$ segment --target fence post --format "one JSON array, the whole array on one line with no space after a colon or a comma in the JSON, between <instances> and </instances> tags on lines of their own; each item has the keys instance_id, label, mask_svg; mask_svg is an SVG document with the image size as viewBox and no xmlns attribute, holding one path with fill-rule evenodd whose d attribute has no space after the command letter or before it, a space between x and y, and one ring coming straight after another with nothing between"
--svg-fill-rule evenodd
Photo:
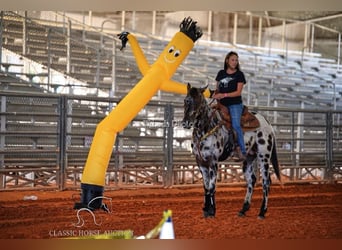
<instances>
[{"instance_id":1,"label":"fence post","mask_svg":"<svg viewBox=\"0 0 342 250\"><path fill-rule=\"evenodd\" d=\"M51 47L51 28L47 28L47 69L48 83L48 87L47 85L48 91L50 91L51 75L51 65L53 61L52 62Z\"/></svg>"},{"instance_id":2,"label":"fence post","mask_svg":"<svg viewBox=\"0 0 342 250\"><path fill-rule=\"evenodd\" d=\"M66 72L69 76L71 72L71 36L72 24L70 20L68 20L67 37L66 46L66 61Z\"/></svg>"},{"instance_id":3,"label":"fence post","mask_svg":"<svg viewBox=\"0 0 342 250\"><path fill-rule=\"evenodd\" d=\"M2 36L3 32L3 18L4 20L3 16L4 14L2 10L0 13L0 66L2 63L2 50L3 34Z\"/></svg>"},{"instance_id":4,"label":"fence post","mask_svg":"<svg viewBox=\"0 0 342 250\"><path fill-rule=\"evenodd\" d=\"M22 49L22 53L25 57L27 54L27 44L28 38L27 23L27 19L28 19L27 15L27 11L24 12L23 27L23 40Z\"/></svg>"},{"instance_id":5,"label":"fence post","mask_svg":"<svg viewBox=\"0 0 342 250\"><path fill-rule=\"evenodd\" d=\"M296 160L297 154L295 154L295 116L294 112L291 112L291 160L292 166L296 166ZM295 180L295 168L290 168L290 179L291 181Z\"/></svg>"},{"instance_id":6,"label":"fence post","mask_svg":"<svg viewBox=\"0 0 342 250\"><path fill-rule=\"evenodd\" d=\"M6 115L1 115L0 118L0 132L6 132L6 123L7 125L6 118L7 120ZM7 109L6 104L7 97L3 95L3 96L0 97L1 99L1 104L0 109L1 113L5 113ZM6 187L6 175L4 175L0 174L0 189L5 189ZM0 149L3 150L5 149L5 135L1 134L0 137ZM0 168L3 169L5 168L5 163L4 154L1 154L0 157ZM1 51L1 47L0 49Z\"/></svg>"},{"instance_id":7,"label":"fence post","mask_svg":"<svg viewBox=\"0 0 342 250\"><path fill-rule=\"evenodd\" d=\"M58 104L59 108L59 114L58 135L58 149L59 147L58 158L59 172L58 174L57 183L59 190L64 190L65 186L66 176L65 178L66 172L66 162L67 162L66 158L67 156L66 151L66 147L67 125L67 97L65 96L61 96L60 95Z\"/></svg>"},{"instance_id":8,"label":"fence post","mask_svg":"<svg viewBox=\"0 0 342 250\"><path fill-rule=\"evenodd\" d=\"M331 182L333 178L333 127L332 112L330 111L329 110L326 114L326 170L323 178L328 180L328 182Z\"/></svg>"},{"instance_id":9,"label":"fence post","mask_svg":"<svg viewBox=\"0 0 342 250\"><path fill-rule=\"evenodd\" d=\"M166 172L164 176L165 176L164 186L171 186L173 183L173 131L173 124L174 112L174 108L171 104L167 104L165 107L164 119L166 123L164 126L165 139L164 143L165 157L165 162Z\"/></svg>"},{"instance_id":10,"label":"fence post","mask_svg":"<svg viewBox=\"0 0 342 250\"><path fill-rule=\"evenodd\" d=\"M338 50L337 55L337 72L340 68L341 60L341 32L339 32L338 37L338 47L337 52Z\"/></svg>"}]
</instances>

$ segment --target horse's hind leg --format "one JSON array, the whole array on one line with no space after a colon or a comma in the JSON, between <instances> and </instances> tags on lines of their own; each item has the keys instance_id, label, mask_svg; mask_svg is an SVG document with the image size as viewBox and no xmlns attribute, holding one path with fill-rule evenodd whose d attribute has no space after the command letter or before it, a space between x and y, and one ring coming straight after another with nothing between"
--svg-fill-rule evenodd
<instances>
[{"instance_id":1,"label":"horse's hind leg","mask_svg":"<svg viewBox=\"0 0 342 250\"><path fill-rule=\"evenodd\" d=\"M205 167L200 167L203 179L203 185L205 194L204 196L204 200L203 215L205 218L210 217L215 217L216 211L215 193L216 191L216 170L211 168Z\"/></svg>"},{"instance_id":2,"label":"horse's hind leg","mask_svg":"<svg viewBox=\"0 0 342 250\"><path fill-rule=\"evenodd\" d=\"M247 163L246 160L243 164L243 170L244 174L247 184L247 190L246 194L242 208L239 212L238 215L241 217L245 216L247 211L249 210L251 202L251 200L254 188L256 182L256 178L253 166L253 160L247 159Z\"/></svg>"},{"instance_id":3,"label":"horse's hind leg","mask_svg":"<svg viewBox=\"0 0 342 250\"><path fill-rule=\"evenodd\" d=\"M264 219L265 217L266 211L267 213L268 198L270 187L270 182L271 182L269 174L269 159L267 159L266 156L263 162L265 163L261 166L262 182L263 194L263 198L260 210L258 217L260 219Z\"/></svg>"},{"instance_id":4,"label":"horse's hind leg","mask_svg":"<svg viewBox=\"0 0 342 250\"><path fill-rule=\"evenodd\" d=\"M269 169L271 161L272 147L276 147L273 143L274 141L272 133L266 134L264 134L264 139L262 139L262 133L258 133L260 134L258 135L260 144L259 147L258 160L260 164L260 170L262 177L263 198L260 210L258 217L260 219L264 219L267 211L268 203L268 198L270 187L271 181L269 171Z\"/></svg>"}]
</instances>

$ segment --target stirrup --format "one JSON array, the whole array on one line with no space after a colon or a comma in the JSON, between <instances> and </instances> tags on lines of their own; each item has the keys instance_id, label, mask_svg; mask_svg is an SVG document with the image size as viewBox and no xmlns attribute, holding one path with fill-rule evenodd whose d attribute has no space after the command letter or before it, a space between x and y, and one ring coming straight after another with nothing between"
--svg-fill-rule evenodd
<instances>
[{"instance_id":1,"label":"stirrup","mask_svg":"<svg viewBox=\"0 0 342 250\"><path fill-rule=\"evenodd\" d=\"M244 154L243 155L239 146L237 146L233 152L232 156L231 156L233 161L238 162L242 162L246 160L246 156Z\"/></svg>"},{"instance_id":2,"label":"stirrup","mask_svg":"<svg viewBox=\"0 0 342 250\"><path fill-rule=\"evenodd\" d=\"M238 157L233 156L232 159L234 162L244 162L246 160L246 156L242 155L240 156L236 156Z\"/></svg>"}]
</instances>

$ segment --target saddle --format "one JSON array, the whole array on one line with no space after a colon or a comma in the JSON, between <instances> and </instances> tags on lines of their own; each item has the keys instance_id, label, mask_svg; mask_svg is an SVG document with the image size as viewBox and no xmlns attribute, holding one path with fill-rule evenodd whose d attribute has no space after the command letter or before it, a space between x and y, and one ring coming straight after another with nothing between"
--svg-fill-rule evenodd
<instances>
[{"instance_id":1,"label":"saddle","mask_svg":"<svg viewBox=\"0 0 342 250\"><path fill-rule=\"evenodd\" d=\"M248 107L244 105L243 112L241 118L241 125L242 129L244 132L254 130L260 126L260 124L257 118L250 111L249 113ZM217 110L220 114L221 115L223 124L228 128L226 129L231 129L232 125L231 124L231 117L228 108L221 104L222 103L217 103L212 105L212 108Z\"/></svg>"}]
</instances>

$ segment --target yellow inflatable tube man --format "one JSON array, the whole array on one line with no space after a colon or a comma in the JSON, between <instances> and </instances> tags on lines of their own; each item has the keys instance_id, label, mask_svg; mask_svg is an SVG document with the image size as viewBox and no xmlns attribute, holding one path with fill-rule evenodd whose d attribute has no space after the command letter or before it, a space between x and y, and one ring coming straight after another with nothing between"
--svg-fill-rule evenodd
<instances>
[{"instance_id":1,"label":"yellow inflatable tube man","mask_svg":"<svg viewBox=\"0 0 342 250\"><path fill-rule=\"evenodd\" d=\"M101 208L106 210L105 204L102 204L102 199L105 181L105 176L116 138L116 134L124 129L127 125L149 101L158 90L183 94L187 94L187 85L170 80L172 76L193 47L195 41L202 36L202 31L190 17L183 19L180 25L180 29L161 53L159 57L152 66L149 65L137 41L134 36L127 32L124 32L118 35L122 42L122 49L129 40L133 53L136 58L139 69L144 76L135 86L118 104L114 110L98 124L83 172L81 183L82 194L80 203L75 203L74 209L84 208L97 209ZM210 91L207 89L206 96L210 96Z\"/></svg>"}]
</instances>

